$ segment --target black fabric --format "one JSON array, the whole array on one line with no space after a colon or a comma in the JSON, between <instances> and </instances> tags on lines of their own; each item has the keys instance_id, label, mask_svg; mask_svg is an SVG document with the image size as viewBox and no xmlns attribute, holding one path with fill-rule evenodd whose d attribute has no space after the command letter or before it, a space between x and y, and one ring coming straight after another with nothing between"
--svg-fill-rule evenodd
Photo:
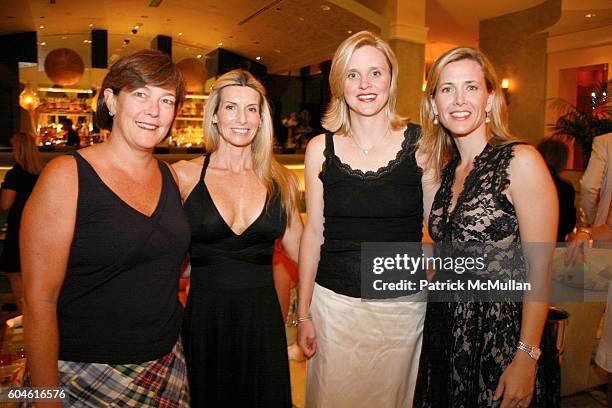
<instances>
[{"instance_id":1,"label":"black fabric","mask_svg":"<svg viewBox=\"0 0 612 408\"><path fill-rule=\"evenodd\" d=\"M66 136L66 146L78 146L80 142L80 140L78 134L75 130L71 129L69 129Z\"/></svg>"},{"instance_id":2,"label":"black fabric","mask_svg":"<svg viewBox=\"0 0 612 408\"><path fill-rule=\"evenodd\" d=\"M1 189L6 190L12 190L16 192L16 197L14 202L7 215L7 230L2 254L0 262L0 269L6 272L20 272L21 268L19 254L19 229L22 212L39 176L32 174L23 169L19 164L15 164L6 174L2 184Z\"/></svg>"},{"instance_id":3,"label":"black fabric","mask_svg":"<svg viewBox=\"0 0 612 408\"><path fill-rule=\"evenodd\" d=\"M415 407L454 408L499 407L502 401L492 401L499 379L514 357L519 339L522 314L522 302L486 302L482 301L456 302L435 301L436 293L430 291L424 328L422 349L415 395ZM497 248L520 243L520 234L516 210L505 194L510 182L508 168L514 155L514 143L498 147L487 145L474 160L473 168L465 179L464 186L453 209L449 208L452 202L452 188L460 156L456 155L443 171L440 188L435 196L429 220L429 230L434 242L456 243L477 242L492 244ZM559 405L559 371L542 369L543 363L555 361L548 353L550 349L548 339L544 338L541 345L546 355L539 361L532 407L554 407ZM526 272L524 268L516 268L515 254L510 251L497 251L487 271L495 274L496 278L524 281Z\"/></svg>"},{"instance_id":4,"label":"black fabric","mask_svg":"<svg viewBox=\"0 0 612 408\"><path fill-rule=\"evenodd\" d=\"M325 161L320 176L324 189L324 239L316 279L318 284L340 294L357 298L361 298L361 279L360 272L361 244L365 242L422 242L423 196L421 181L422 171L417 165L414 152L420 133L420 126L409 124L404 134L405 138L395 159L376 171L363 172L344 163L335 155L332 133L326 133Z\"/></svg>"},{"instance_id":5,"label":"black fabric","mask_svg":"<svg viewBox=\"0 0 612 408\"><path fill-rule=\"evenodd\" d=\"M192 271L190 287L182 333L186 356L191 394L191 402L194 407L291 407L291 392L284 322L274 286L272 271L272 258L275 240L285 231L287 219L278 191L258 217L241 235L236 235L222 218L211 197L204 180L210 156L206 156L200 180L184 203L192 231L191 256Z\"/></svg>"},{"instance_id":6,"label":"black fabric","mask_svg":"<svg viewBox=\"0 0 612 408\"><path fill-rule=\"evenodd\" d=\"M76 224L65 279L58 301L58 314L60 337L60 359L83 362L114 364L138 363L157 359L171 351L178 338L182 314L182 308L178 299L178 282L181 263L185 257L189 242L189 225L181 204L178 188L167 165L162 162L158 163L162 176L162 188L158 204L152 215L146 216L124 202L102 181L93 168L80 154L74 153L78 170L78 195Z\"/></svg>"},{"instance_id":7,"label":"black fabric","mask_svg":"<svg viewBox=\"0 0 612 408\"><path fill-rule=\"evenodd\" d=\"M565 242L566 235L572 232L576 225L575 191L572 184L560 178L556 172L551 171L551 174L556 187L559 204L559 222L557 236L557 242Z\"/></svg>"}]
</instances>

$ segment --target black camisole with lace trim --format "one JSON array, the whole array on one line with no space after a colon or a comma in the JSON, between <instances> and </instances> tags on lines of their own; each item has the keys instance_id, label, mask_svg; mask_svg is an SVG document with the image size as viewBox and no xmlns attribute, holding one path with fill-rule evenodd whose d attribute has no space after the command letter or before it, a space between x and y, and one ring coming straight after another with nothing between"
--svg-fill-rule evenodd
<instances>
[{"instance_id":1,"label":"black camisole with lace trim","mask_svg":"<svg viewBox=\"0 0 612 408\"><path fill-rule=\"evenodd\" d=\"M421 182L422 171L417 165L415 156L416 144L420 135L420 127L410 123L405 132L401 149L393 160L376 171L363 172L344 163L335 155L332 133L326 133L323 169L319 175L324 187L324 242L321 247L321 254L316 279L318 284L339 294L357 298L361 298L361 244L365 242L422 242L423 196Z\"/></svg>"}]
</instances>

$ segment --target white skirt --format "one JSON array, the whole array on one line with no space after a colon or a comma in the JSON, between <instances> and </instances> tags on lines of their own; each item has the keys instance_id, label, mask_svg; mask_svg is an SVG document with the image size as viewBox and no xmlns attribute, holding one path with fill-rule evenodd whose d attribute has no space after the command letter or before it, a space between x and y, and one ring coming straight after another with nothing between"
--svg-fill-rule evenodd
<instances>
[{"instance_id":1,"label":"white skirt","mask_svg":"<svg viewBox=\"0 0 612 408\"><path fill-rule=\"evenodd\" d=\"M338 294L315 283L311 311L316 331L317 352L308 364L307 378L306 407L311 408L375 407L379 408L412 407L422 341L423 324L425 318L427 293L421 292L397 301L367 301Z\"/></svg>"}]
</instances>

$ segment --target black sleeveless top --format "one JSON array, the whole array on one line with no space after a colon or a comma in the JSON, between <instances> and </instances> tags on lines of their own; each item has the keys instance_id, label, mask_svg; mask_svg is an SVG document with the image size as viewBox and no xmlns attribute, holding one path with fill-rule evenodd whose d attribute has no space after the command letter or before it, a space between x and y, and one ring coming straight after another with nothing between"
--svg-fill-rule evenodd
<instances>
[{"instance_id":1,"label":"black sleeveless top","mask_svg":"<svg viewBox=\"0 0 612 408\"><path fill-rule=\"evenodd\" d=\"M166 164L158 162L162 177L162 188L157 206L150 217L138 211L119 198L101 179L90 164L80 154L74 153L78 171L78 194L76 222L65 279L58 299L58 316L60 339L60 360L114 364L138 363L156 359L170 352L177 340L182 316L182 308L178 299L178 283L180 267L189 245L189 226L182 206L178 188Z\"/></svg>"},{"instance_id":2,"label":"black sleeveless top","mask_svg":"<svg viewBox=\"0 0 612 408\"><path fill-rule=\"evenodd\" d=\"M235 234L222 217L213 200L204 181L205 175L210 159L210 154L205 157L199 182L186 199L184 205L192 231L191 251L190 258L192 270L190 291L206 291L218 289L239 289L274 286L271 266L275 240L285 231L287 223L286 212L282 209L280 194L277 186L275 196L265 204L257 219L240 234Z\"/></svg>"},{"instance_id":3,"label":"black sleeveless top","mask_svg":"<svg viewBox=\"0 0 612 408\"><path fill-rule=\"evenodd\" d=\"M316 283L337 293L353 297L361 297L361 285L360 266L361 244L365 242L422 242L423 196L421 181L422 171L417 165L415 156L416 144L420 135L420 126L409 124L404 134L405 139L395 159L376 171L363 172L342 163L335 153L332 133L326 133L325 161L320 176L324 189L324 239L316 279Z\"/></svg>"}]
</instances>

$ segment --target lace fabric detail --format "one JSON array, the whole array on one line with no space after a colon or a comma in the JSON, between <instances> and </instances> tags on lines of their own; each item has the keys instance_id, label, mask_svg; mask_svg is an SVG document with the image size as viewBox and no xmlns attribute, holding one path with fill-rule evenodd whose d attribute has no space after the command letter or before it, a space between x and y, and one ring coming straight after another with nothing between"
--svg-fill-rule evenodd
<instances>
[{"instance_id":1,"label":"lace fabric detail","mask_svg":"<svg viewBox=\"0 0 612 408\"><path fill-rule=\"evenodd\" d=\"M324 151L324 155L326 159L322 167L319 178L326 172L330 160L333 160L339 169L345 174L366 180L377 179L393 171L412 151L411 146L416 144L418 137L418 127L414 125L409 124L404 133L404 139L402 142L400 150L397 153L395 158L389 161L386 165L382 166L376 170L363 171L359 169L355 169L343 162L335 153L333 142L333 134L331 137L331 145L327 142Z\"/></svg>"},{"instance_id":2,"label":"lace fabric detail","mask_svg":"<svg viewBox=\"0 0 612 408\"><path fill-rule=\"evenodd\" d=\"M457 154L443 171L441 185L435 197L430 216L429 223L430 234L435 241L454 242L466 242L470 241L485 242L502 242L506 243L519 242L518 225L514 208L509 202L504 193L510 184L508 169L510 163L514 155L514 146L518 143L513 143L499 147L494 147L488 144L474 160L473 168L465 179L464 187L457 199L455 206L451 211L452 197L452 189L455 179L455 171L460 159Z\"/></svg>"}]
</instances>

